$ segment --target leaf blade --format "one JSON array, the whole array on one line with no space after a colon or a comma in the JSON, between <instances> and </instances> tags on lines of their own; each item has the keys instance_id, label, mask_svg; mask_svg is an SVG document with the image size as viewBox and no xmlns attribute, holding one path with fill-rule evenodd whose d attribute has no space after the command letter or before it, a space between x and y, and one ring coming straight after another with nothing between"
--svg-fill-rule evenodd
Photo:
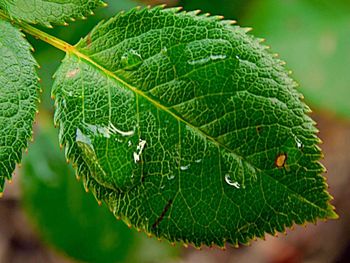
<instances>
[{"instance_id":1,"label":"leaf blade","mask_svg":"<svg viewBox=\"0 0 350 263\"><path fill-rule=\"evenodd\" d=\"M0 62L0 92L1 96L0 101L0 125L1 129L0 134L0 193L4 190L5 179L11 180L11 175L15 168L15 164L21 162L22 149L27 148L27 142L32 136L32 126L39 99L38 96L38 78L35 69L36 63L29 50L30 46L28 42L24 40L19 30L15 28L9 23L1 20L0 23Z\"/></svg>"},{"instance_id":2,"label":"leaf blade","mask_svg":"<svg viewBox=\"0 0 350 263\"><path fill-rule=\"evenodd\" d=\"M193 13L178 13L178 9L166 9L154 8L121 14L94 29L66 59L57 73L53 91L57 101L56 120L61 124L61 142L66 144L67 157L73 159L84 177L86 185L101 199L105 200L115 214L135 226L173 241L179 240L197 245L214 243L220 245L227 241L233 244L245 243L255 236L281 231L294 222L314 221L318 217L324 218L336 216L328 202L330 197L325 191L324 179L320 174L324 169L318 162L321 155L313 122L306 114L308 107L300 101L294 82L276 59L242 28L229 25L226 21L220 22L217 18L197 16ZM306 191L311 187L318 189L317 198ZM281 205L281 199L294 208L293 216L286 206ZM271 224L265 222L271 215L275 215ZM298 171L300 167L311 170L305 173ZM281 166L275 159L283 157ZM255 210L250 208L249 202L256 205ZM73 121L69 116L71 111L75 117ZM270 188L274 189L273 193L265 193ZM126 21L132 22L128 29ZM296 175L295 182L290 175ZM305 218L298 218L301 212ZM233 214L227 214L228 208Z\"/></svg>"},{"instance_id":3,"label":"leaf blade","mask_svg":"<svg viewBox=\"0 0 350 263\"><path fill-rule=\"evenodd\" d=\"M31 23L37 24L36 23L49 27L51 27L51 23L65 25L67 20L73 21L77 18L85 19L85 16L88 15L93 14L92 10L99 6L103 6L106 4L100 0L91 0L77 1L77 0L66 2L68 1L54 1L32 0L28 1L18 0L13 1L5 0L0 0L0 8L7 12L11 17Z\"/></svg>"}]
</instances>

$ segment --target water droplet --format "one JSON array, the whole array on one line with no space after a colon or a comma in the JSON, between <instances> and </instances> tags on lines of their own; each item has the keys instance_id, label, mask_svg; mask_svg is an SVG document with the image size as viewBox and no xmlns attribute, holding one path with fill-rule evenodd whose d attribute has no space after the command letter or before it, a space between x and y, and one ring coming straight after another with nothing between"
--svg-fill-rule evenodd
<instances>
[{"instance_id":1,"label":"water droplet","mask_svg":"<svg viewBox=\"0 0 350 263\"><path fill-rule=\"evenodd\" d=\"M240 188L240 184L238 182L232 181L232 180L229 174L227 174L226 173L225 178L226 183L230 185L231 186L233 186L238 189Z\"/></svg>"},{"instance_id":2,"label":"water droplet","mask_svg":"<svg viewBox=\"0 0 350 263\"><path fill-rule=\"evenodd\" d=\"M131 70L133 69L142 63L143 60L141 56L136 50L130 49L122 55L120 61L123 68L127 70Z\"/></svg>"},{"instance_id":3,"label":"water droplet","mask_svg":"<svg viewBox=\"0 0 350 263\"><path fill-rule=\"evenodd\" d=\"M106 138L110 138L112 136L110 135L117 134L123 136L123 137L128 136L133 136L134 134L134 130L127 131L123 131L119 129L118 129L111 123L109 123L106 127L104 126L88 124L85 124L85 126L93 135L98 136L102 136ZM119 138L116 138L116 141L122 142L124 141Z\"/></svg>"},{"instance_id":4,"label":"water droplet","mask_svg":"<svg viewBox=\"0 0 350 263\"><path fill-rule=\"evenodd\" d=\"M171 174L167 176L168 180L173 180L175 177L175 175L173 174Z\"/></svg>"},{"instance_id":5,"label":"water droplet","mask_svg":"<svg viewBox=\"0 0 350 263\"><path fill-rule=\"evenodd\" d=\"M191 65L201 65L209 62L210 61L221 60L226 59L227 56L225 55L211 55L208 57L195 60L189 61L187 62Z\"/></svg>"},{"instance_id":6,"label":"water droplet","mask_svg":"<svg viewBox=\"0 0 350 263\"><path fill-rule=\"evenodd\" d=\"M235 56L237 60L240 60L240 57L237 55Z\"/></svg>"},{"instance_id":7,"label":"water droplet","mask_svg":"<svg viewBox=\"0 0 350 263\"><path fill-rule=\"evenodd\" d=\"M132 143L129 139L128 143L128 147L131 147L132 145Z\"/></svg>"},{"instance_id":8,"label":"water droplet","mask_svg":"<svg viewBox=\"0 0 350 263\"><path fill-rule=\"evenodd\" d=\"M165 187L165 185L161 185L160 189L164 189Z\"/></svg>"},{"instance_id":9,"label":"water droplet","mask_svg":"<svg viewBox=\"0 0 350 263\"><path fill-rule=\"evenodd\" d=\"M95 136L101 136L101 135L106 138L110 138L110 133L108 129L108 128L102 126L89 124L85 124L86 128Z\"/></svg>"},{"instance_id":10,"label":"water droplet","mask_svg":"<svg viewBox=\"0 0 350 263\"><path fill-rule=\"evenodd\" d=\"M300 139L299 140L296 136L295 138L296 144L299 149L302 148L303 148L303 144Z\"/></svg>"},{"instance_id":11,"label":"water droplet","mask_svg":"<svg viewBox=\"0 0 350 263\"><path fill-rule=\"evenodd\" d=\"M145 147L147 142L145 141L147 140L143 140L141 139L140 138L139 143L136 148L136 152L133 153L134 162L136 163L140 161L141 158L140 158L143 151Z\"/></svg>"},{"instance_id":12,"label":"water droplet","mask_svg":"<svg viewBox=\"0 0 350 263\"><path fill-rule=\"evenodd\" d=\"M180 170L184 171L189 169L190 165L189 163L188 165L184 166L180 166Z\"/></svg>"},{"instance_id":13,"label":"water droplet","mask_svg":"<svg viewBox=\"0 0 350 263\"><path fill-rule=\"evenodd\" d=\"M76 139L75 139L77 143L81 143L86 145L93 149L93 147L90 137L85 134L78 128L76 131Z\"/></svg>"},{"instance_id":14,"label":"water droplet","mask_svg":"<svg viewBox=\"0 0 350 263\"><path fill-rule=\"evenodd\" d=\"M111 123L109 123L108 128L107 128L110 133L117 133L121 135L122 136L133 136L135 132L134 129L129 131L123 131L117 128Z\"/></svg>"},{"instance_id":15,"label":"water droplet","mask_svg":"<svg viewBox=\"0 0 350 263\"><path fill-rule=\"evenodd\" d=\"M135 162L136 163L140 161L140 155L135 152L133 152L134 163Z\"/></svg>"},{"instance_id":16,"label":"water droplet","mask_svg":"<svg viewBox=\"0 0 350 263\"><path fill-rule=\"evenodd\" d=\"M196 163L200 163L202 160L203 159L199 159L195 160Z\"/></svg>"}]
</instances>

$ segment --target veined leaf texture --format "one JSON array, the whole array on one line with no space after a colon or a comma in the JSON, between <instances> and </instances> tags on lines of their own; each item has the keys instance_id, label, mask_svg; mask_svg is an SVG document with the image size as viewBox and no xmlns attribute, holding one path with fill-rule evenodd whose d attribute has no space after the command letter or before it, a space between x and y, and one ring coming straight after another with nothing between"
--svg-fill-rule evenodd
<instances>
[{"instance_id":1,"label":"veined leaf texture","mask_svg":"<svg viewBox=\"0 0 350 263\"><path fill-rule=\"evenodd\" d=\"M172 241L181 241L199 246L216 244L222 246L227 242L232 244L247 243L250 239L281 231L295 223L313 222L320 218L336 218L322 174L324 170L319 161L322 155L313 121L307 114L310 110L303 102L294 82L284 68L282 62L269 53L259 40L247 34L247 30L217 17L210 17L193 12L180 12L178 8L169 9L158 8L135 9L102 23L70 50L55 76L53 94L56 98L55 120L60 126L60 142L66 146L66 155L77 167L78 176L82 176L86 188L91 190L98 200L105 201L113 213L135 227Z\"/></svg>"},{"instance_id":2,"label":"veined leaf texture","mask_svg":"<svg viewBox=\"0 0 350 263\"><path fill-rule=\"evenodd\" d=\"M19 30L7 22L0 20L0 195L2 195L6 178L10 180L16 164L20 162L22 157L22 150L27 147L27 140L32 137L32 126L38 102L38 78L35 69L36 63L30 52L30 46L28 42L24 40Z\"/></svg>"}]
</instances>

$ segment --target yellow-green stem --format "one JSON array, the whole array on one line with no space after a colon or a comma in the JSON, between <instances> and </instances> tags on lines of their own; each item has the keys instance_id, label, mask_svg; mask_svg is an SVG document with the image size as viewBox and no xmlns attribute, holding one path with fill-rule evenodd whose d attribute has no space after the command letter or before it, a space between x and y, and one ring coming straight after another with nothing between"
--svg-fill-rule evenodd
<instances>
[{"instance_id":1,"label":"yellow-green stem","mask_svg":"<svg viewBox=\"0 0 350 263\"><path fill-rule=\"evenodd\" d=\"M69 52L75 49L73 46L65 42L38 29L26 23L16 20L11 19L11 18L2 11L0 9L0 18L2 19L10 22L25 32L61 50L65 52Z\"/></svg>"}]
</instances>

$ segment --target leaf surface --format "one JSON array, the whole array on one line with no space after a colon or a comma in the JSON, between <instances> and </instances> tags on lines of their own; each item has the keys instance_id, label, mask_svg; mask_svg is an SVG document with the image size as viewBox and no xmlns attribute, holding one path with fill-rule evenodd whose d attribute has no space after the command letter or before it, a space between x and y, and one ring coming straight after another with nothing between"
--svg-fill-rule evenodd
<instances>
[{"instance_id":1,"label":"leaf surface","mask_svg":"<svg viewBox=\"0 0 350 263\"><path fill-rule=\"evenodd\" d=\"M70 1L64 0L0 0L0 8L7 12L11 17L31 23L36 23L50 27L51 23L58 24L65 24L69 20L73 21L77 18L84 19L86 15L93 14L92 10L99 6L105 5L101 0L74 0Z\"/></svg>"},{"instance_id":2,"label":"leaf surface","mask_svg":"<svg viewBox=\"0 0 350 263\"><path fill-rule=\"evenodd\" d=\"M321 156L313 120L307 116L308 107L299 100L301 96L295 89L296 84L289 76L279 60L273 57L255 38L246 34L246 30L216 17L198 16L196 12L181 12L177 9L164 9L158 8L135 10L121 14L98 26L70 51L57 72L53 90L57 105L55 119L60 125L60 142L66 145L66 156L74 162L88 189L92 190L98 199L104 200L115 215L138 228L173 241L189 242L198 246L216 244L223 246L226 241L233 244L247 243L250 239L281 231L295 223L335 217L321 172L325 170L318 161Z\"/></svg>"},{"instance_id":3,"label":"leaf surface","mask_svg":"<svg viewBox=\"0 0 350 263\"><path fill-rule=\"evenodd\" d=\"M27 148L27 140L31 138L32 134L32 125L38 100L38 78L35 69L36 63L29 50L30 46L28 42L24 40L19 30L13 27L10 23L0 20L0 193L3 192L5 180L11 179L11 175L15 168L16 163L19 163L22 157L22 149Z\"/></svg>"}]
</instances>

